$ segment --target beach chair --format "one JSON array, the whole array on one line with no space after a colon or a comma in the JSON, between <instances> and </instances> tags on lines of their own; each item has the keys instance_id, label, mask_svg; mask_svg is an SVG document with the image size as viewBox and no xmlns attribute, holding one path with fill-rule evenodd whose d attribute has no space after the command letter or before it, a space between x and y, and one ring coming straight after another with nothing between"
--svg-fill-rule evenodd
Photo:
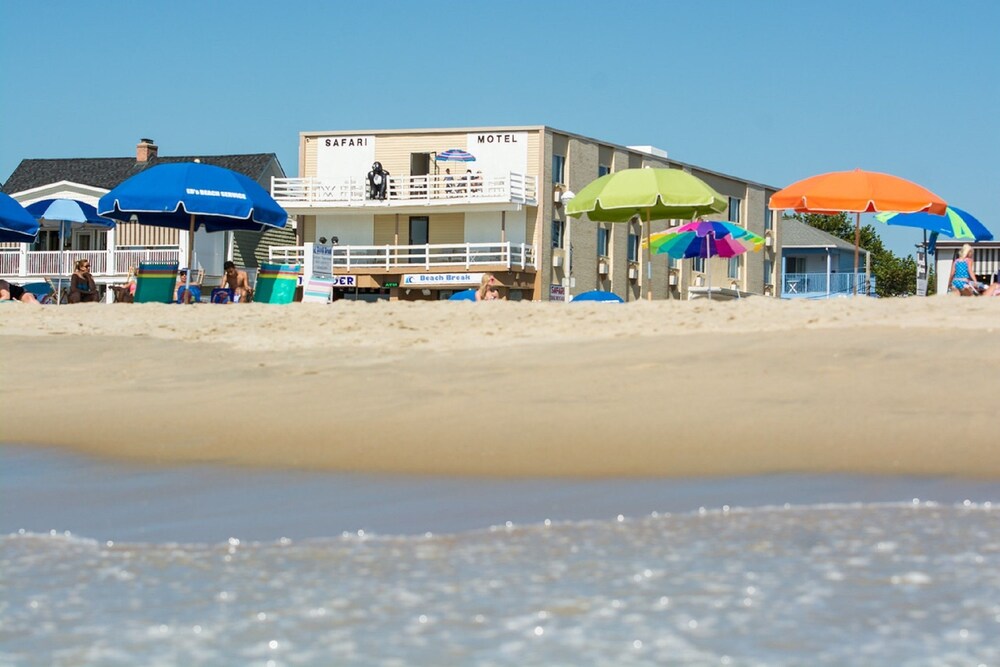
<instances>
[{"instance_id":1,"label":"beach chair","mask_svg":"<svg viewBox=\"0 0 1000 667\"><path fill-rule=\"evenodd\" d=\"M332 299L332 289L337 279L330 277L320 277L312 276L305 284L303 289L302 300L303 303L330 303Z\"/></svg>"},{"instance_id":2,"label":"beach chair","mask_svg":"<svg viewBox=\"0 0 1000 667\"><path fill-rule=\"evenodd\" d=\"M152 263L140 263L136 278L136 289L134 297L134 303L171 303L174 299L174 288L176 284L179 264L178 262Z\"/></svg>"},{"instance_id":3,"label":"beach chair","mask_svg":"<svg viewBox=\"0 0 1000 667\"><path fill-rule=\"evenodd\" d=\"M301 267L300 265L292 265L268 263L263 263L259 270L254 291L254 301L260 303L287 304L293 301Z\"/></svg>"},{"instance_id":4,"label":"beach chair","mask_svg":"<svg viewBox=\"0 0 1000 667\"><path fill-rule=\"evenodd\" d=\"M26 292L32 293L41 304L54 304L57 302L54 288L48 281L43 281L39 282L25 283L23 286Z\"/></svg>"}]
</instances>

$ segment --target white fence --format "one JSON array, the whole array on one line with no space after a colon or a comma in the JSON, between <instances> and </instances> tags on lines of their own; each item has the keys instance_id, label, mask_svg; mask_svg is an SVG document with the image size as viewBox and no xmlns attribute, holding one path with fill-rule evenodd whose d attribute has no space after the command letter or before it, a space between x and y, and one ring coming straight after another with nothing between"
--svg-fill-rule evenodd
<instances>
[{"instance_id":1,"label":"white fence","mask_svg":"<svg viewBox=\"0 0 1000 667\"><path fill-rule=\"evenodd\" d=\"M131 267L137 267L140 261L149 262L179 261L181 251L175 247L120 249L113 251L90 251L68 250L62 253L60 262L60 251L25 251L18 249L0 249L0 276L11 277L39 277L67 275L73 272L76 260L87 259L91 265L91 273L96 277L126 274Z\"/></svg>"},{"instance_id":2,"label":"white fence","mask_svg":"<svg viewBox=\"0 0 1000 667\"><path fill-rule=\"evenodd\" d=\"M353 245L332 247L332 267L343 271L388 270L401 270L441 268L456 268L473 269L477 267L537 268L534 247L527 244L497 243L486 243L363 246ZM311 251L312 243L305 246L274 246L269 249L269 261L288 264L306 264L306 254Z\"/></svg>"},{"instance_id":3,"label":"white fence","mask_svg":"<svg viewBox=\"0 0 1000 667\"><path fill-rule=\"evenodd\" d=\"M366 178L349 179L345 181L332 181L316 178L272 178L271 195L279 202L299 202L315 204L350 206L363 206L370 203L389 202L405 203L426 202L454 203L482 201L487 202L502 201L529 204L536 204L536 178L512 172L506 175L485 177L480 174L465 174L453 175L431 174L420 176L390 176L384 199L372 192Z\"/></svg>"}]
</instances>

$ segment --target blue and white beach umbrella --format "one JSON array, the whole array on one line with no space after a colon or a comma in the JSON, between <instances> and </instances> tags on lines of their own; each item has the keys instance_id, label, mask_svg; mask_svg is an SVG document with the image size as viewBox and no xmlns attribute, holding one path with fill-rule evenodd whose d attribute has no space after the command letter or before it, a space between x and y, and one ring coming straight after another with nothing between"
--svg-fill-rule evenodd
<instances>
[{"instance_id":1,"label":"blue and white beach umbrella","mask_svg":"<svg viewBox=\"0 0 1000 667\"><path fill-rule=\"evenodd\" d=\"M59 233L59 266L58 270L59 286L57 294L61 294L63 271L65 240L66 235L75 227L85 227L90 226L106 228L112 228L116 225L115 221L98 215L95 207L84 202L66 198L40 200L27 206L26 210L38 219L41 228L45 228L47 223L58 225Z\"/></svg>"},{"instance_id":2,"label":"blue and white beach umbrella","mask_svg":"<svg viewBox=\"0 0 1000 667\"><path fill-rule=\"evenodd\" d=\"M475 156L462 149L449 149L438 154L434 159L439 162L443 161L460 162L471 162L476 161Z\"/></svg>"}]
</instances>

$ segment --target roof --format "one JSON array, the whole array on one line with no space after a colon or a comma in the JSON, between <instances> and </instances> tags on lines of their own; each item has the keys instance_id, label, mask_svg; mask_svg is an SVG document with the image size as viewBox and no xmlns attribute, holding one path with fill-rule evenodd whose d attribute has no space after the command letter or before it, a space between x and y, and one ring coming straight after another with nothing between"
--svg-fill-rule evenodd
<instances>
[{"instance_id":1,"label":"roof","mask_svg":"<svg viewBox=\"0 0 1000 667\"><path fill-rule=\"evenodd\" d=\"M146 169L159 164L196 161L226 168L246 175L259 183L272 161L277 162L276 154L271 153L207 156L157 156L146 162L138 162L135 157L107 158L23 159L2 187L4 193L12 194L63 181L68 181L110 190L125 180Z\"/></svg>"},{"instance_id":2,"label":"roof","mask_svg":"<svg viewBox=\"0 0 1000 667\"><path fill-rule=\"evenodd\" d=\"M853 244L793 218L784 218L780 221L781 229L781 244L783 248L827 248L834 247L844 250L854 251ZM862 248L861 252L868 252Z\"/></svg>"}]
</instances>

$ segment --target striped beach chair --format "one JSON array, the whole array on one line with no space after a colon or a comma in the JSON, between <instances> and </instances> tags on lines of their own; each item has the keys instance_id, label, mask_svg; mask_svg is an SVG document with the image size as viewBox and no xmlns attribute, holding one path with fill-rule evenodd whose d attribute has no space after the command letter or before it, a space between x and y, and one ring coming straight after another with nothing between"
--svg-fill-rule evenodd
<instances>
[{"instance_id":1,"label":"striped beach chair","mask_svg":"<svg viewBox=\"0 0 1000 667\"><path fill-rule=\"evenodd\" d=\"M301 269L301 265L292 265L268 263L262 263L257 276L254 298L254 302L277 304L287 304L292 302L298 283L298 279Z\"/></svg>"},{"instance_id":2,"label":"striped beach chair","mask_svg":"<svg viewBox=\"0 0 1000 667\"><path fill-rule=\"evenodd\" d=\"M136 289L134 297L134 303L171 303L174 299L174 289L177 279L179 264L176 262L168 263L140 263L136 276Z\"/></svg>"},{"instance_id":3,"label":"striped beach chair","mask_svg":"<svg viewBox=\"0 0 1000 667\"><path fill-rule=\"evenodd\" d=\"M331 303L333 285L337 279L330 277L331 278L312 276L305 284L303 288L302 303Z\"/></svg>"}]
</instances>

